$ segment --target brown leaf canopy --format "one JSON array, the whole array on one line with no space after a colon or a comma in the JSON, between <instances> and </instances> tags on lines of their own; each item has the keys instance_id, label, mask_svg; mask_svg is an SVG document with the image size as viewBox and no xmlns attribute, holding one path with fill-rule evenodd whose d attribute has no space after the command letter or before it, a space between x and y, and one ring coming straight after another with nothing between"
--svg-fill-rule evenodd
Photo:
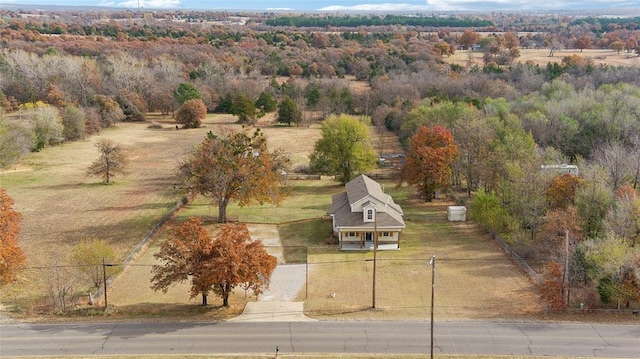
<instances>
[{"instance_id":1,"label":"brown leaf canopy","mask_svg":"<svg viewBox=\"0 0 640 359\"><path fill-rule=\"evenodd\" d=\"M431 128L422 125L411 138L409 144L409 149L403 170L403 178L408 184L417 186L420 193L427 201L432 199L435 191L439 188L446 187L449 183L451 175L451 164L457 156L458 148L454 141L450 130L441 126L435 126Z\"/></svg>"},{"instance_id":2,"label":"brown leaf canopy","mask_svg":"<svg viewBox=\"0 0 640 359\"><path fill-rule=\"evenodd\" d=\"M166 292L170 286L176 282L181 282L191 278L191 297L201 294L206 295L212 291L224 300L224 305L228 305L228 298L234 288L241 286L258 296L268 285L269 279L277 264L276 258L268 254L260 241L253 241L245 224L229 223L225 224L214 239L204 227L200 219L192 218L173 228L169 233L168 239L162 246L156 257L165 264L153 267L154 276L152 280L152 289Z\"/></svg>"},{"instance_id":3,"label":"brown leaf canopy","mask_svg":"<svg viewBox=\"0 0 640 359\"><path fill-rule=\"evenodd\" d=\"M18 237L20 229L21 214L13 210L13 199L9 197L4 189L0 189L0 284L8 283L15 280L18 274L25 262L25 256L18 244Z\"/></svg>"},{"instance_id":4,"label":"brown leaf canopy","mask_svg":"<svg viewBox=\"0 0 640 359\"><path fill-rule=\"evenodd\" d=\"M283 190L281 172L289 161L280 151L269 152L265 138L259 128L252 133L245 128L241 131L230 129L224 129L217 135L210 132L200 146L194 151L189 159L181 167L182 175L189 188L200 194L210 197L219 207L224 206L232 200L237 200L241 206L257 203L261 204L265 203L280 204L286 194ZM219 218L219 222L224 222L226 218Z\"/></svg>"}]
</instances>

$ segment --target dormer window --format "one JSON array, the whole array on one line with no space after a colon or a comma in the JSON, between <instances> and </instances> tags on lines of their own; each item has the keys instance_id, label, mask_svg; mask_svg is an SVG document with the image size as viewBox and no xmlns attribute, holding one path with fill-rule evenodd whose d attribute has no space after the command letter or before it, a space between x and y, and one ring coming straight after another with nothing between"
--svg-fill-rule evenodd
<instances>
[{"instance_id":1,"label":"dormer window","mask_svg":"<svg viewBox=\"0 0 640 359\"><path fill-rule=\"evenodd\" d=\"M363 208L363 221L366 222L375 222L375 212L376 210L374 206L370 206L370 205Z\"/></svg>"}]
</instances>

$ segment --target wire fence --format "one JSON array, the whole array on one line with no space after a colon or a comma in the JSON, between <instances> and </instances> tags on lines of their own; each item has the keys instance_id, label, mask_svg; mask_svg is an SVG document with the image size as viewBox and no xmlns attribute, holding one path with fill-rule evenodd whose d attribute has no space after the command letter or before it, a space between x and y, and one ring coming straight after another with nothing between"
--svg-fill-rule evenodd
<instances>
[{"instance_id":1,"label":"wire fence","mask_svg":"<svg viewBox=\"0 0 640 359\"><path fill-rule=\"evenodd\" d=\"M532 268L514 251L511 248L498 234L492 232L492 237L505 252L508 256L512 258L518 265L532 280L536 285L541 285L543 280L542 276L539 274Z\"/></svg>"},{"instance_id":2,"label":"wire fence","mask_svg":"<svg viewBox=\"0 0 640 359\"><path fill-rule=\"evenodd\" d=\"M123 271L143 249L163 225L182 207L188 202L188 197L184 196L166 213L142 239L138 244L120 264ZM105 284L107 286L115 280L118 276L111 276L106 281L106 283L98 288L95 294L89 295L92 297L100 297L104 295Z\"/></svg>"}]
</instances>

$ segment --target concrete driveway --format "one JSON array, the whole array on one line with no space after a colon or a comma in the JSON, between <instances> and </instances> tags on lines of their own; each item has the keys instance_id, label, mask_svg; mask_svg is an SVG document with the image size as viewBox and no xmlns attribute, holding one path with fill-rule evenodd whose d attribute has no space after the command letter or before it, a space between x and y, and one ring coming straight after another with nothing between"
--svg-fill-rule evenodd
<instances>
[{"instance_id":1,"label":"concrete driveway","mask_svg":"<svg viewBox=\"0 0 640 359\"><path fill-rule=\"evenodd\" d=\"M316 321L308 317L303 314L303 302L295 300L304 297L303 291L305 287L307 275L307 266L303 264L288 264L284 263L282 247L276 225L250 224L248 226L253 239L262 241L268 252L278 258L278 265L272 274L268 291L259 296L258 301L248 303L241 315L228 321L235 322L273 322L278 321L287 322Z\"/></svg>"}]
</instances>

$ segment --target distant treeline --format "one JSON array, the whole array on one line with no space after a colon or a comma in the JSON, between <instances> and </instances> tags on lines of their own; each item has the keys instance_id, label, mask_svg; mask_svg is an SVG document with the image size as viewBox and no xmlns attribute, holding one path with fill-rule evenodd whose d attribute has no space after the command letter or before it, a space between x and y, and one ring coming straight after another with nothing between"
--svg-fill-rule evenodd
<instances>
[{"instance_id":1,"label":"distant treeline","mask_svg":"<svg viewBox=\"0 0 640 359\"><path fill-rule=\"evenodd\" d=\"M338 16L312 17L301 15L302 16L292 17L285 16L267 20L266 23L271 26L319 27L324 27L328 26L341 27L375 26L396 25L422 26L429 27L459 27L468 28L494 26L490 20L448 18L420 16L410 16L388 15L383 17L369 16Z\"/></svg>"},{"instance_id":2,"label":"distant treeline","mask_svg":"<svg viewBox=\"0 0 640 359\"><path fill-rule=\"evenodd\" d=\"M616 25L620 27L624 28L628 30L636 30L640 29L640 17L626 18L602 18L590 17L588 18L583 18L577 19L573 21L569 24L570 26L577 25L582 25L586 24L590 25L595 26L596 33L600 33L604 32L609 31L609 25Z\"/></svg>"}]
</instances>

